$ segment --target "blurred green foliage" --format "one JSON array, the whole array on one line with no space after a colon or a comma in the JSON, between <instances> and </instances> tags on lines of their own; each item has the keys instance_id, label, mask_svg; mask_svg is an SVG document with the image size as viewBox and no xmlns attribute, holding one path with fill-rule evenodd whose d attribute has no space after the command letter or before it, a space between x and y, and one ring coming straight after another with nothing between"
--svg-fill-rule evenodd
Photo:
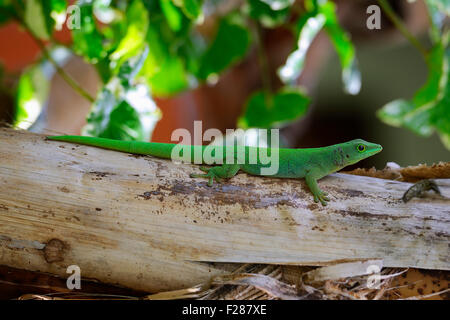
<instances>
[{"instance_id":1,"label":"blurred green foliage","mask_svg":"<svg viewBox=\"0 0 450 320\"><path fill-rule=\"evenodd\" d=\"M47 98L49 87L49 82L42 72L40 65L35 65L26 69L22 74L18 84L18 90L16 98L16 103L17 107L14 116L17 126L23 129L27 129L38 117L42 110L42 106Z\"/></svg>"},{"instance_id":2,"label":"blurred green foliage","mask_svg":"<svg viewBox=\"0 0 450 320\"><path fill-rule=\"evenodd\" d=\"M84 133L90 135L128 140L149 140L155 123L159 120L160 114L151 97L172 96L206 82L214 82L224 71L246 58L252 46L261 42L259 29L283 26L291 30L297 41L286 61L278 70L278 75L284 87L274 88L266 81L263 88L250 95L237 124L241 128L269 128L286 126L306 113L310 99L296 84L303 70L308 49L320 31L325 30L340 59L344 91L350 94L359 94L361 82L354 46L348 33L339 25L334 2L326 0L306 0L301 4L292 0L247 0L239 7L226 14L216 14L216 28L212 37L205 37L197 28L224 0L79 0L69 7L66 0L0 0L0 24L12 19L17 20L36 38L54 43L52 35L66 20L74 40L68 49L81 56L97 69L103 84L93 104ZM450 105L448 89L449 60L448 35L444 22L450 11L449 1L424 0L428 8L431 23L430 36L433 45L426 58L430 73L426 83L411 100L396 100L383 107L378 113L379 118L386 123L407 128L425 137L437 130L445 145L450 149ZM24 119L24 102L38 95L28 68L19 82L16 123ZM268 78L265 68L261 66L262 78ZM42 92L35 100L42 101ZM259 50L259 55L265 55L264 50Z\"/></svg>"},{"instance_id":3,"label":"blurred green foliage","mask_svg":"<svg viewBox=\"0 0 450 320\"><path fill-rule=\"evenodd\" d=\"M249 99L244 114L238 119L238 126L242 128L270 128L274 126L280 127L295 120L300 116L305 113L310 100L301 90L286 87L272 95L264 91L258 91L252 94Z\"/></svg>"},{"instance_id":4,"label":"blurred green foliage","mask_svg":"<svg viewBox=\"0 0 450 320\"><path fill-rule=\"evenodd\" d=\"M433 46L425 58L428 68L428 78L426 82L415 94L411 100L400 99L392 101L379 110L377 114L380 119L386 123L395 126L406 128L421 136L426 137L432 135L434 131L437 131L444 145L450 150L450 93L449 89L450 83L450 51L448 45L450 35L449 30L445 28L444 21L450 12L450 1L425 0L428 6L432 24L430 31L430 36Z\"/></svg>"},{"instance_id":5,"label":"blurred green foliage","mask_svg":"<svg viewBox=\"0 0 450 320\"><path fill-rule=\"evenodd\" d=\"M344 87L345 91L350 94L355 94L359 93L361 85L360 74L356 67L356 63L355 50L349 36L340 26L337 19L335 4L329 1L306 1L306 12L298 20L296 27L298 40L297 49L291 53L287 59L286 64L281 67L278 73L281 79L285 83L294 83L302 71L307 52L310 45L319 32L323 29L327 32L339 56L341 62Z\"/></svg>"}]
</instances>

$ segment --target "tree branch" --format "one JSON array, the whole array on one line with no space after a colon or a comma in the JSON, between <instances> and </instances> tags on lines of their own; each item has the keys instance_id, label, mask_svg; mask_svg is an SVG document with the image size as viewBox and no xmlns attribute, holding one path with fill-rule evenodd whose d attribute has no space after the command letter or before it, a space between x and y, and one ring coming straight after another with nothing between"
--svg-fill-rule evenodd
<instances>
[{"instance_id":1,"label":"tree branch","mask_svg":"<svg viewBox=\"0 0 450 320\"><path fill-rule=\"evenodd\" d=\"M208 188L206 180L189 178L190 173L199 171L198 166L174 164L170 161L54 141L45 141L44 136L8 129L0 129L0 264L27 270L37 270L67 277L66 268L74 264L80 266L83 278L94 278L106 284L114 283L138 290L155 291L179 289L208 281L212 276L224 274L224 270L203 262L223 262L308 265L316 266L366 259L382 259L385 267L409 267L449 270L450 253L448 249L450 224L449 213L450 180L436 180L444 197L415 198L406 204L400 199L411 183L342 174L335 174L319 180L319 186L330 194L331 201L327 207L315 204L303 180L257 177L241 174L224 183Z\"/></svg>"}]
</instances>

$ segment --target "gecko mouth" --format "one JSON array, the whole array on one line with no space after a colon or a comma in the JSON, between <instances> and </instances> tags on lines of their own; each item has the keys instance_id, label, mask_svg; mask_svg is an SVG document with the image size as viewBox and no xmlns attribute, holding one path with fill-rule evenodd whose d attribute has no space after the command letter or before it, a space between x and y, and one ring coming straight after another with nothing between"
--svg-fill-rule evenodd
<instances>
[{"instance_id":1,"label":"gecko mouth","mask_svg":"<svg viewBox=\"0 0 450 320\"><path fill-rule=\"evenodd\" d=\"M380 145L376 145L376 147L375 147L371 150L369 151L370 155L373 155L378 153L382 151L383 149L384 148Z\"/></svg>"}]
</instances>

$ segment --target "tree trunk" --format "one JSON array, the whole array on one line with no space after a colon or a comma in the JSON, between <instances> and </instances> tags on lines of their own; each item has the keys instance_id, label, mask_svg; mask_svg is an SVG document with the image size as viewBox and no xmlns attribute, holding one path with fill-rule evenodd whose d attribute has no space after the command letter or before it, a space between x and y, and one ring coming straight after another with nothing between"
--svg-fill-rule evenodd
<instances>
[{"instance_id":1,"label":"tree trunk","mask_svg":"<svg viewBox=\"0 0 450 320\"><path fill-rule=\"evenodd\" d=\"M104 283L121 285L138 290L153 291L178 289L207 281L214 275L226 274L226 270L215 265L201 262L229 262L306 265L327 265L339 262L381 258L385 267L409 267L449 270L450 183L448 179L436 180L444 197L427 197L403 203L401 197L412 184L353 175L334 174L319 181L321 188L330 194L331 201L327 208L315 203L303 180L257 177L241 174L224 183L208 187L206 180L189 178L190 173L200 171L195 165L177 165L168 160L133 155L73 144L45 140L43 136L9 129L0 129L0 264L33 271L39 270L67 278L66 268L71 265L80 266L82 278L94 278Z\"/></svg>"}]
</instances>

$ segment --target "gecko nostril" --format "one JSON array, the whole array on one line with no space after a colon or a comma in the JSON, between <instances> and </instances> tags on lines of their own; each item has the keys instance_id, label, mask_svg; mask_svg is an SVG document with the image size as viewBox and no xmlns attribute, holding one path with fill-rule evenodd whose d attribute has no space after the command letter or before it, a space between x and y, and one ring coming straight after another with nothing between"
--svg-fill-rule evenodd
<instances>
[{"instance_id":1,"label":"gecko nostril","mask_svg":"<svg viewBox=\"0 0 450 320\"><path fill-rule=\"evenodd\" d=\"M350 155L346 154L346 158L349 158L349 156Z\"/></svg>"}]
</instances>

